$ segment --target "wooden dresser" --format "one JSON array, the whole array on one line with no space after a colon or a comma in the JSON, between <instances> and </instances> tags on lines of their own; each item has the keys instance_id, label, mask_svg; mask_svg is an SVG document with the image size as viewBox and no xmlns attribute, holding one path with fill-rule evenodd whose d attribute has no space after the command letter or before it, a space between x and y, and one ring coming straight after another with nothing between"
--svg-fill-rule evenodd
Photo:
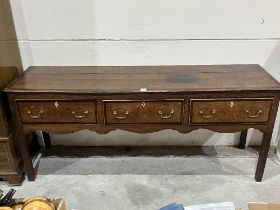
<instances>
[{"instance_id":1,"label":"wooden dresser","mask_svg":"<svg viewBox=\"0 0 280 210\"><path fill-rule=\"evenodd\" d=\"M15 147L14 134L13 130L14 128L10 111L7 98L3 94L2 90L15 79L17 78L18 74L18 69L14 68L9 67L9 68L0 67L0 126L0 179L8 180L10 184L20 184L22 177L22 167L20 167L21 160L18 152Z\"/></svg>"},{"instance_id":2,"label":"wooden dresser","mask_svg":"<svg viewBox=\"0 0 280 210\"><path fill-rule=\"evenodd\" d=\"M48 138L47 133L69 133L85 129L93 130L99 133L107 133L113 130L120 129L140 133L145 133L159 131L165 129L173 129L183 133L202 128L220 132L236 132L241 131L240 148L245 148L247 129L254 128L264 133L255 176L256 181L262 180L264 170L279 102L280 90L280 84L274 79L259 65L210 65L208 66L157 66L125 67L30 67L20 78L5 90L8 95L10 105L17 128L17 144L23 159L29 180L35 180L36 174L26 148L26 134L36 130L43 130Z\"/></svg>"}]
</instances>

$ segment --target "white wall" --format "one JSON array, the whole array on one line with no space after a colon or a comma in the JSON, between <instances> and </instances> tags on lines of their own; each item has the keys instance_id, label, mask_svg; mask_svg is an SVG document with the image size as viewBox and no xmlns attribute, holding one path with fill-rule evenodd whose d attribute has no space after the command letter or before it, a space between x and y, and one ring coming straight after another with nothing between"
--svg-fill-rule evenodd
<instances>
[{"instance_id":1,"label":"white wall","mask_svg":"<svg viewBox=\"0 0 280 210\"><path fill-rule=\"evenodd\" d=\"M263 66L275 77L280 80L279 68L280 64L280 23L280 0L233 0L227 1L219 0L82 0L10 0L12 4L18 37L24 66L35 65L154 65L177 64L222 64L245 63L257 63ZM230 134L217 134L213 132L200 130L187 134L180 134L174 131L164 131L153 134L142 135L119 131L113 132L107 135L99 135L92 132L82 132L72 135L53 136L54 143L61 144L72 144L78 139L79 143L97 145L134 144L196 144L200 145L227 144L236 144L238 135ZM261 137L260 133L256 131L249 134L249 144L259 144ZM273 142L276 143L278 130L276 129L273 136ZM279 119L275 127L279 128Z\"/></svg>"}]
</instances>

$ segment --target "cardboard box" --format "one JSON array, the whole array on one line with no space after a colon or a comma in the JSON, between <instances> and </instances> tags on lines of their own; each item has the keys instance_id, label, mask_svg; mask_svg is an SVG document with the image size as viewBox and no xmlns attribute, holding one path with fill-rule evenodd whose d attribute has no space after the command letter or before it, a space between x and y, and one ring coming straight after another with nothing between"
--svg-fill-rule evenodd
<instances>
[{"instance_id":1,"label":"cardboard box","mask_svg":"<svg viewBox=\"0 0 280 210\"><path fill-rule=\"evenodd\" d=\"M56 208L56 210L66 210L66 207L65 202L63 198L60 198L56 199L53 201L54 205Z\"/></svg>"},{"instance_id":2,"label":"cardboard box","mask_svg":"<svg viewBox=\"0 0 280 210\"><path fill-rule=\"evenodd\" d=\"M248 204L249 210L280 210L280 203L273 203L257 202L249 202Z\"/></svg>"}]
</instances>

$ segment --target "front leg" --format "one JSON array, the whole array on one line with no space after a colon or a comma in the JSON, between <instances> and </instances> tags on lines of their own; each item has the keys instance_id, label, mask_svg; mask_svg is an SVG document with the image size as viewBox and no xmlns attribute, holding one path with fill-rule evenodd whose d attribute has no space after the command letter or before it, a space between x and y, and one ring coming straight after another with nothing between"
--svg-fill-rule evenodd
<instances>
[{"instance_id":1,"label":"front leg","mask_svg":"<svg viewBox=\"0 0 280 210\"><path fill-rule=\"evenodd\" d=\"M268 155L268 153L270 146L272 134L272 132L270 133L264 133L263 136L261 145L259 155L256 171L255 175L255 179L257 182L261 182L262 180L265 167Z\"/></svg>"},{"instance_id":2,"label":"front leg","mask_svg":"<svg viewBox=\"0 0 280 210\"><path fill-rule=\"evenodd\" d=\"M21 132L17 131L17 135L16 139L17 143L17 146L19 150L23 163L29 181L34 181L36 177L36 173L34 168L33 166L32 159L29 152L27 147L28 141L28 135L24 134Z\"/></svg>"},{"instance_id":3,"label":"front leg","mask_svg":"<svg viewBox=\"0 0 280 210\"><path fill-rule=\"evenodd\" d=\"M28 134L30 133L24 132L23 132L22 128L21 119L17 110L18 110L15 99L14 100L14 95L9 95L8 97L10 106L12 113L13 120L15 127L15 134L16 146L18 150L22 160L23 164L23 166L27 175L29 181L34 181L36 177L36 173L34 167L33 168L32 158L29 152L28 143Z\"/></svg>"}]
</instances>

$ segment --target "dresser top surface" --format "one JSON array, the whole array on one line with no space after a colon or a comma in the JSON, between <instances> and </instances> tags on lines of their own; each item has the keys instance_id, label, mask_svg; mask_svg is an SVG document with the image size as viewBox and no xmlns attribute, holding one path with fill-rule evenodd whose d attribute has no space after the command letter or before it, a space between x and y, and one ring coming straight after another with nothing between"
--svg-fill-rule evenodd
<instances>
[{"instance_id":1,"label":"dresser top surface","mask_svg":"<svg viewBox=\"0 0 280 210\"><path fill-rule=\"evenodd\" d=\"M88 67L68 66L60 67L52 66L44 67L38 66L31 67L23 73L19 79L18 79L5 90L7 92L16 92L61 93L127 93L160 92L180 92L203 91L233 91L280 90L280 84L260 66L252 64L248 65L206 65L184 66L132 66Z\"/></svg>"}]
</instances>

